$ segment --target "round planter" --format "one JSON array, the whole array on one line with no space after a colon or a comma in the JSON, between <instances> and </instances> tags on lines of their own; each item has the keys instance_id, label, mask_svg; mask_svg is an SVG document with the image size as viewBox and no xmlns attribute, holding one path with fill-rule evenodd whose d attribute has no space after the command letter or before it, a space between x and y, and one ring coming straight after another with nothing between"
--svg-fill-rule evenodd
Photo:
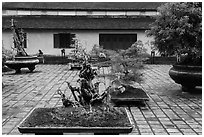
<instances>
[{"instance_id":1,"label":"round planter","mask_svg":"<svg viewBox=\"0 0 204 137\"><path fill-rule=\"evenodd\" d=\"M189 91L193 89L197 86L202 86L202 66L196 66L180 65L173 65L173 67L169 70L169 74L172 79L177 83L182 85L182 90L184 91L188 91L189 89Z\"/></svg>"},{"instance_id":2,"label":"round planter","mask_svg":"<svg viewBox=\"0 0 204 137\"><path fill-rule=\"evenodd\" d=\"M23 56L21 57L15 57L14 60L10 60L5 62L5 65L12 69L15 69L16 71L16 73L20 73L21 72L21 68L28 68L31 72L35 69L35 65L39 63L39 59L38 61L37 56Z\"/></svg>"}]
</instances>

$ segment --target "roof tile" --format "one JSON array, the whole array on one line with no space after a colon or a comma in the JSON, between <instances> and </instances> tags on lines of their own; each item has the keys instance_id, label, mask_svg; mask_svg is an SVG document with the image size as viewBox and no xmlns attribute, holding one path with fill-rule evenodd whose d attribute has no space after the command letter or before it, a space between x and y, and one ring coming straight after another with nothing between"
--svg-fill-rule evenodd
<instances>
[{"instance_id":1,"label":"roof tile","mask_svg":"<svg viewBox=\"0 0 204 137\"><path fill-rule=\"evenodd\" d=\"M2 21L2 25L3 29L9 29L10 27L10 21L12 17L15 20L18 27L26 29L60 29L81 30L85 29L92 30L97 30L106 29L110 30L125 29L149 29L149 24L153 22L154 20L153 18L145 16L146 17L140 16L136 17L118 16L93 16L95 17L89 16L77 16L79 17L71 16L3 16Z\"/></svg>"},{"instance_id":2,"label":"roof tile","mask_svg":"<svg viewBox=\"0 0 204 137\"><path fill-rule=\"evenodd\" d=\"M12 9L35 10L155 10L164 2L3 2L2 7L2 9Z\"/></svg>"}]
</instances>

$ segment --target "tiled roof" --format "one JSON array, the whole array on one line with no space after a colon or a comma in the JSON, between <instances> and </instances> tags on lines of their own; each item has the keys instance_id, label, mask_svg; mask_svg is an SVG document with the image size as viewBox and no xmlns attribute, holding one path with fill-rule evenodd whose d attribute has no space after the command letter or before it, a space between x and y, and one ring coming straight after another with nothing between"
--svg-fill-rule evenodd
<instances>
[{"instance_id":1,"label":"tiled roof","mask_svg":"<svg viewBox=\"0 0 204 137\"><path fill-rule=\"evenodd\" d=\"M80 16L76 17L70 16L3 16L2 19L2 27L4 30L10 28L10 22L12 17L16 22L16 23L19 28L30 29L59 29L80 30L109 30L118 30L116 29L125 30L146 29L149 29L149 24L153 22L154 20L153 18L145 16L132 17L122 16L115 16L108 17L102 16Z\"/></svg>"},{"instance_id":2,"label":"tiled roof","mask_svg":"<svg viewBox=\"0 0 204 137\"><path fill-rule=\"evenodd\" d=\"M15 9L30 10L155 10L162 4L164 4L161 2L3 2L2 5L2 9L10 9L17 10Z\"/></svg>"}]
</instances>

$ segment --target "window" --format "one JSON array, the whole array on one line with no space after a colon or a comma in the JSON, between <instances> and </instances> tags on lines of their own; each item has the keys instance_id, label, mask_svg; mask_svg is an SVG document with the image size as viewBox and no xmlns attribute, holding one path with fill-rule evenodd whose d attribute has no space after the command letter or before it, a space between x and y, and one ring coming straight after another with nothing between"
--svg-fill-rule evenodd
<instances>
[{"instance_id":1,"label":"window","mask_svg":"<svg viewBox=\"0 0 204 137\"><path fill-rule=\"evenodd\" d=\"M61 33L57 34L54 34L54 48L73 48L69 45L73 44L73 39L75 36L75 34L65 33Z\"/></svg>"},{"instance_id":2,"label":"window","mask_svg":"<svg viewBox=\"0 0 204 137\"><path fill-rule=\"evenodd\" d=\"M102 45L104 49L110 49L114 50L121 49L126 49L132 45L136 40L137 42L137 34L99 34L99 45Z\"/></svg>"}]
</instances>

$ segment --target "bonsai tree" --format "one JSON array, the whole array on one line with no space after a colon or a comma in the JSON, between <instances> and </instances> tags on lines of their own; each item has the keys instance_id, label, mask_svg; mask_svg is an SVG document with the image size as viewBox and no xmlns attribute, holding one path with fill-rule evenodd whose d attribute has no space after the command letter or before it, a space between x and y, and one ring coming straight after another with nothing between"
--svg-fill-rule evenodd
<instances>
[{"instance_id":1,"label":"bonsai tree","mask_svg":"<svg viewBox=\"0 0 204 137\"><path fill-rule=\"evenodd\" d=\"M139 72L139 70L144 67L143 66L142 62L145 57L146 53L146 49L145 49L143 44L141 40L139 40L134 43L128 48L127 49L113 50L108 50L99 48L98 51L99 51L105 54L110 60L102 63L97 64L100 66L103 66L104 64L108 64L112 66L111 69L111 73L107 74L104 75L107 76L113 80L115 79L119 80L119 82L126 84L131 84L132 82L136 82L140 83L142 80L141 76L143 75Z\"/></svg>"},{"instance_id":2,"label":"bonsai tree","mask_svg":"<svg viewBox=\"0 0 204 137\"><path fill-rule=\"evenodd\" d=\"M162 54L169 55L182 54L186 54L186 58L179 64L186 64L197 65L201 65L202 47L202 3L200 2L182 2L178 3L167 3L158 8L158 10L159 14L156 16L156 20L150 25L151 29L147 31L147 36L154 36L155 41L154 42L155 45L158 51Z\"/></svg>"},{"instance_id":3,"label":"bonsai tree","mask_svg":"<svg viewBox=\"0 0 204 137\"><path fill-rule=\"evenodd\" d=\"M101 45L94 44L93 48L92 49L89 54L90 58L90 59L93 63L100 62L108 61L109 59L104 52L105 52L103 48L101 47L99 46Z\"/></svg>"},{"instance_id":4,"label":"bonsai tree","mask_svg":"<svg viewBox=\"0 0 204 137\"><path fill-rule=\"evenodd\" d=\"M81 63L85 60L88 60L86 59L87 57L85 48L83 48L83 46L80 41L76 36L77 35L73 34L72 34L71 38L72 36L71 45L70 46L74 48L72 51L71 57L77 62Z\"/></svg>"},{"instance_id":5,"label":"bonsai tree","mask_svg":"<svg viewBox=\"0 0 204 137\"><path fill-rule=\"evenodd\" d=\"M15 69L16 71L16 73L21 73L21 68L28 68L32 73L35 68L35 65L39 63L39 59L38 61L37 57L32 56L28 56L24 48L25 44L25 34L23 30L24 29L20 29L15 26L14 21L15 20L11 19L11 29L13 33L13 39L14 47L10 47L14 50L16 50L16 54L17 53L13 59L9 61L9 60L5 62L5 65L12 69Z\"/></svg>"},{"instance_id":6,"label":"bonsai tree","mask_svg":"<svg viewBox=\"0 0 204 137\"><path fill-rule=\"evenodd\" d=\"M66 107L73 106L78 107L82 107L86 108L88 107L90 108L90 112L92 112L92 106L98 105L107 104L107 99L105 103L104 99L107 97L107 91L105 91L101 94L99 94L99 87L98 87L100 82L93 83L92 81L95 77L97 75L96 71L92 69L90 64L88 63L88 59L89 57L86 51L83 47L83 46L77 38L74 38L73 41L73 45L71 45L75 48L73 51L75 60L82 65L82 68L79 73L79 79L76 81L79 83L79 87L75 87L70 84L72 83L67 82L67 84L74 98L74 101L72 101L67 98L66 98L65 94L63 94L59 88L58 93L59 94L60 94L62 99L63 105Z\"/></svg>"},{"instance_id":7,"label":"bonsai tree","mask_svg":"<svg viewBox=\"0 0 204 137\"><path fill-rule=\"evenodd\" d=\"M143 107L146 103L142 102L148 100L148 96L146 94L143 90L143 89L135 87L135 83L139 83L143 82L141 69L143 69L144 68L143 63L147 56L146 50L142 41L140 40L139 40L134 43L128 48L127 49L109 50L100 48L100 46L96 47L93 48L93 52L91 52L95 54L98 53L104 53L109 60L95 64L96 65L100 68L101 67L109 67L108 71L103 74L99 74L98 77L105 77L109 79L110 81L110 86L108 90L107 95L111 100L114 104L118 105L122 104L126 105L130 105L131 103L136 104L142 105Z\"/></svg>"},{"instance_id":8,"label":"bonsai tree","mask_svg":"<svg viewBox=\"0 0 204 137\"><path fill-rule=\"evenodd\" d=\"M14 46L15 44L16 48L17 49L13 48L14 49L17 51L17 55L15 56L28 56L28 55L24 49L25 39L25 31L24 33L23 29L20 29L16 28L16 26L13 19L11 19L11 29L13 33Z\"/></svg>"}]
</instances>

